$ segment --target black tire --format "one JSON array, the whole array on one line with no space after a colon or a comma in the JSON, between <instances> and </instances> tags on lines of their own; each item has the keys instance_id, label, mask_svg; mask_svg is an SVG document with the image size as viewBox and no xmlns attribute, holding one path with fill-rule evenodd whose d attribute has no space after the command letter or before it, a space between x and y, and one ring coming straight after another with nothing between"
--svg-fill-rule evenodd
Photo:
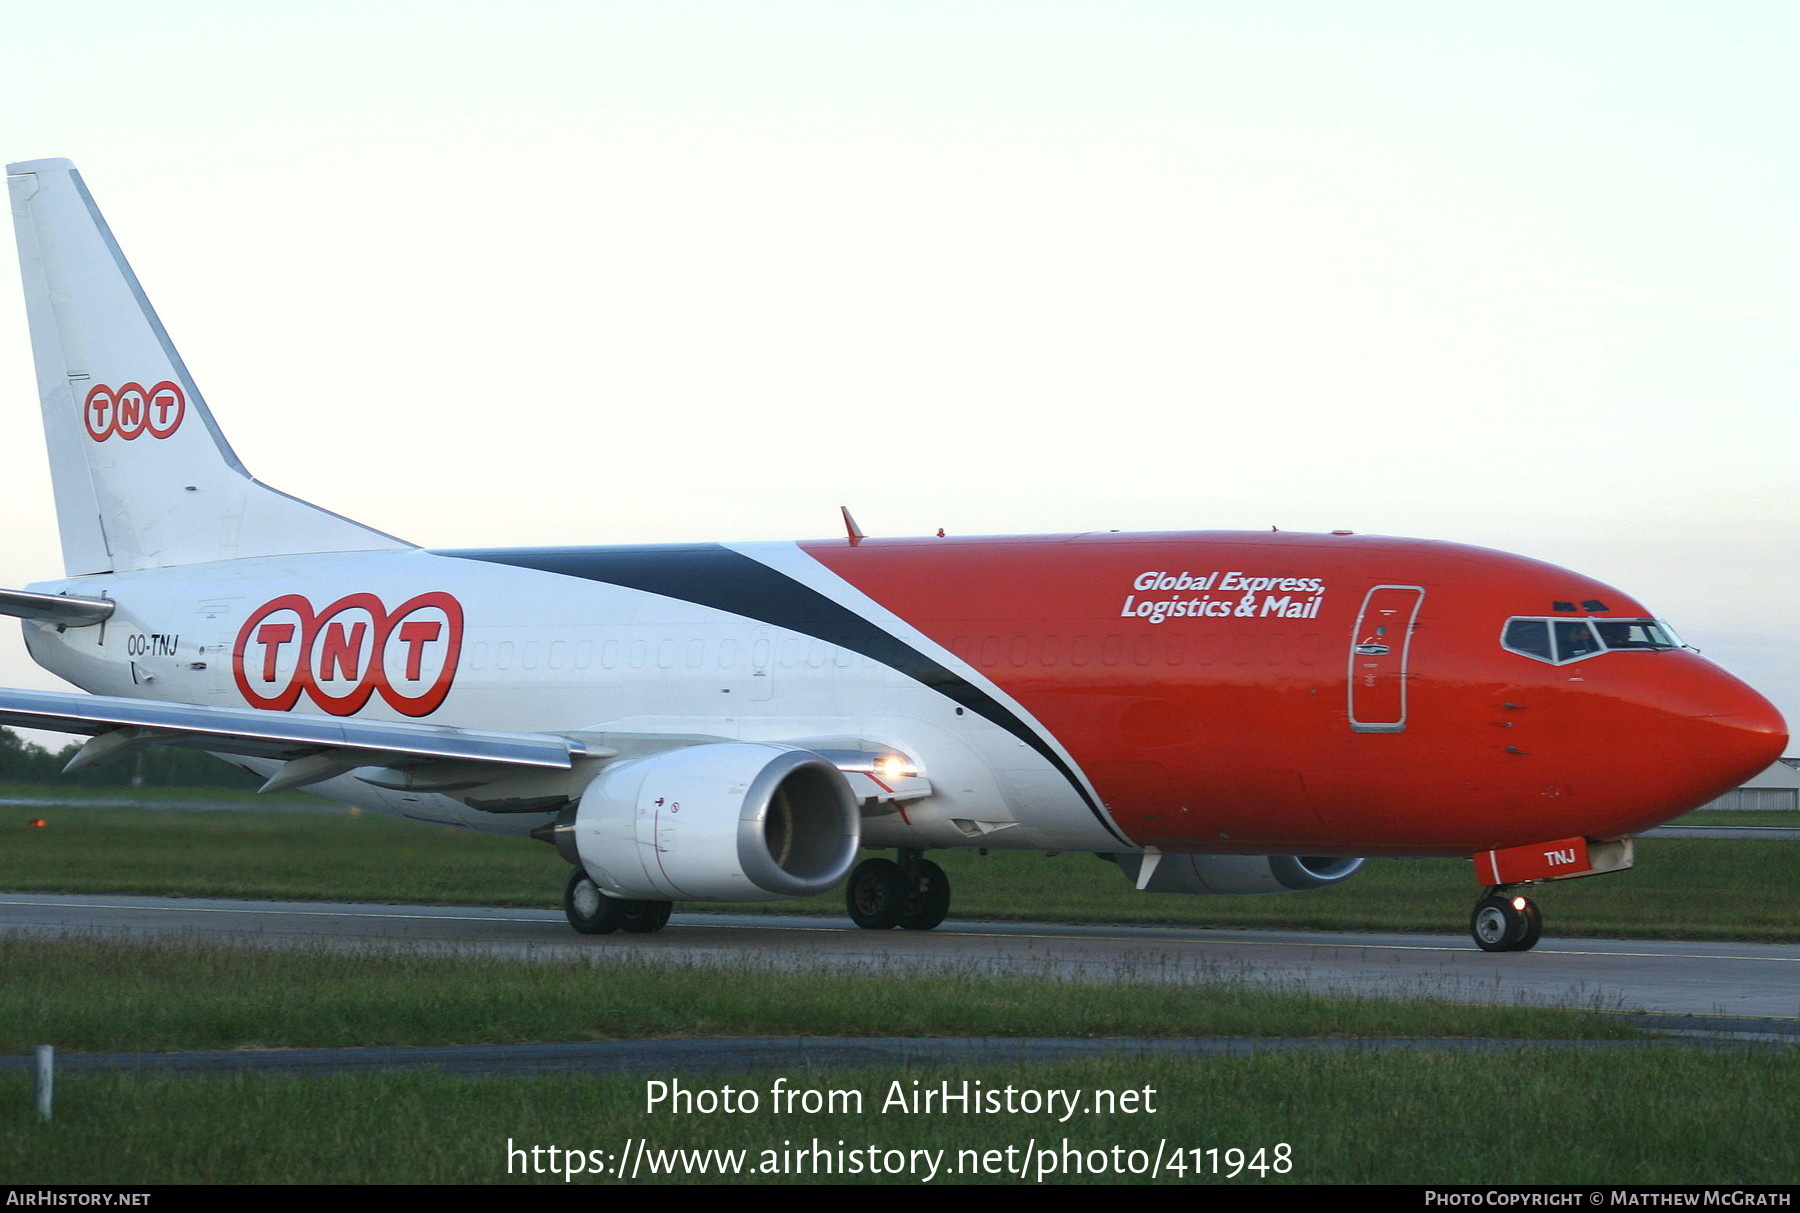
<instances>
[{"instance_id":1,"label":"black tire","mask_svg":"<svg viewBox=\"0 0 1800 1213\"><path fill-rule=\"evenodd\" d=\"M1531 927L1531 916L1514 906L1512 897L1491 894L1479 900L1472 914L1470 929L1472 938L1482 950L1490 952L1503 952L1520 950L1531 945L1524 942ZM1528 908L1532 903L1525 901Z\"/></svg>"},{"instance_id":2,"label":"black tire","mask_svg":"<svg viewBox=\"0 0 1800 1213\"><path fill-rule=\"evenodd\" d=\"M1530 950L1540 939L1543 925L1541 912L1534 902L1526 898L1524 913L1527 920L1526 930L1514 950L1521 951Z\"/></svg>"},{"instance_id":3,"label":"black tire","mask_svg":"<svg viewBox=\"0 0 1800 1213\"><path fill-rule=\"evenodd\" d=\"M908 892L905 880L898 865L888 859L872 858L863 861L856 866L845 885L846 905L850 917L859 928L874 930L891 929L899 924L908 904Z\"/></svg>"},{"instance_id":4,"label":"black tire","mask_svg":"<svg viewBox=\"0 0 1800 1213\"><path fill-rule=\"evenodd\" d=\"M609 934L623 926L625 919L623 907L628 903L609 897L603 893L582 868L576 867L572 871L564 892L563 907L568 921L576 931L586 934Z\"/></svg>"},{"instance_id":5,"label":"black tire","mask_svg":"<svg viewBox=\"0 0 1800 1213\"><path fill-rule=\"evenodd\" d=\"M951 901L951 889L948 877L940 866L928 860L919 860L914 873L902 876L907 888L906 906L897 925L906 930L931 930L942 922L948 911Z\"/></svg>"},{"instance_id":6,"label":"black tire","mask_svg":"<svg viewBox=\"0 0 1800 1213\"><path fill-rule=\"evenodd\" d=\"M628 933L645 934L657 932L667 924L672 911L672 902L649 900L620 902L623 909L621 929Z\"/></svg>"}]
</instances>

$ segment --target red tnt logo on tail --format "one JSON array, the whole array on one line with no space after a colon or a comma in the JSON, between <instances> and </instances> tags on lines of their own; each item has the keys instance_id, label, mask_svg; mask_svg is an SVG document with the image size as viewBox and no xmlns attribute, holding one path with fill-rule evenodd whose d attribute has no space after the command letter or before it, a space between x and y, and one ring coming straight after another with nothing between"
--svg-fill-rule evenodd
<instances>
[{"instance_id":1,"label":"red tnt logo on tail","mask_svg":"<svg viewBox=\"0 0 1800 1213\"><path fill-rule=\"evenodd\" d=\"M180 426L186 413L185 396L180 387L171 381L161 381L148 390L134 382L128 382L115 389L104 384L93 386L84 401L83 418L87 432L95 442L103 442L115 435L129 442L146 433L157 439L169 438Z\"/></svg>"},{"instance_id":2,"label":"red tnt logo on tail","mask_svg":"<svg viewBox=\"0 0 1800 1213\"><path fill-rule=\"evenodd\" d=\"M391 708L407 716L426 716L440 706L449 692L460 654L464 624L461 604L447 592L430 592L414 597L390 611L376 595L363 593L349 594L315 612L308 598L294 593L278 597L253 612L238 633L233 649L233 673L238 688L251 707L288 712L304 695L322 710L339 717L358 713L377 693Z\"/></svg>"}]
</instances>

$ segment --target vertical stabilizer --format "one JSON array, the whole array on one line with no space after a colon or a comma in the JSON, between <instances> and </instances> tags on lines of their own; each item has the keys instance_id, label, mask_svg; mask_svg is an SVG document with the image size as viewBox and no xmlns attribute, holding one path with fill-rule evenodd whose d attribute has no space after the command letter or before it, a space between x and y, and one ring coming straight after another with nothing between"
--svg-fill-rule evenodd
<instances>
[{"instance_id":1,"label":"vertical stabilizer","mask_svg":"<svg viewBox=\"0 0 1800 1213\"><path fill-rule=\"evenodd\" d=\"M411 545L282 493L251 478L225 440L72 163L51 159L10 164L7 172L66 569L68 576L273 555L407 548Z\"/></svg>"}]
</instances>

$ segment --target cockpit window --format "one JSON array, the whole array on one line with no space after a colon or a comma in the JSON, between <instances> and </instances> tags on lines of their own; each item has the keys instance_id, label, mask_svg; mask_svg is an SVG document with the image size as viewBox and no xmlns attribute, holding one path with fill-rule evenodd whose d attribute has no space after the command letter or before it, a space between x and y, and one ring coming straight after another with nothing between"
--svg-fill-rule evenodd
<instances>
[{"instance_id":1,"label":"cockpit window","mask_svg":"<svg viewBox=\"0 0 1800 1213\"><path fill-rule=\"evenodd\" d=\"M1597 653L1601 648L1599 640L1587 620L1558 620L1552 625L1556 645L1557 663L1561 664Z\"/></svg>"},{"instance_id":2,"label":"cockpit window","mask_svg":"<svg viewBox=\"0 0 1800 1213\"><path fill-rule=\"evenodd\" d=\"M1679 642L1661 621L1649 619L1634 620L1594 620L1593 624L1606 648L1611 649L1638 649L1661 650L1679 647Z\"/></svg>"},{"instance_id":3,"label":"cockpit window","mask_svg":"<svg viewBox=\"0 0 1800 1213\"><path fill-rule=\"evenodd\" d=\"M1507 623L1503 637L1503 648L1545 661L1554 661L1549 635L1549 622L1542 619L1514 619Z\"/></svg>"},{"instance_id":4,"label":"cockpit window","mask_svg":"<svg viewBox=\"0 0 1800 1213\"><path fill-rule=\"evenodd\" d=\"M1660 651L1681 647L1681 641L1664 622L1653 619L1570 619L1566 618L1516 618L1506 621L1501 646L1509 651L1560 666L1610 651Z\"/></svg>"}]
</instances>

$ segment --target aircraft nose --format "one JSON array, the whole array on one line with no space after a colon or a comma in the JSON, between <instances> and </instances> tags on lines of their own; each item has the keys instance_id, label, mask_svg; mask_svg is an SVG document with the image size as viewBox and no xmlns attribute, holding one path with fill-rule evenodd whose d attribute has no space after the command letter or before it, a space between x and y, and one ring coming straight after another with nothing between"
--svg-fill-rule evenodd
<instances>
[{"instance_id":1,"label":"aircraft nose","mask_svg":"<svg viewBox=\"0 0 1800 1213\"><path fill-rule=\"evenodd\" d=\"M1686 766L1697 780L1717 789L1707 799L1736 787L1773 764L1782 754L1789 738L1787 724L1777 709L1757 691L1715 666L1697 657L1665 685L1665 762Z\"/></svg>"}]
</instances>

